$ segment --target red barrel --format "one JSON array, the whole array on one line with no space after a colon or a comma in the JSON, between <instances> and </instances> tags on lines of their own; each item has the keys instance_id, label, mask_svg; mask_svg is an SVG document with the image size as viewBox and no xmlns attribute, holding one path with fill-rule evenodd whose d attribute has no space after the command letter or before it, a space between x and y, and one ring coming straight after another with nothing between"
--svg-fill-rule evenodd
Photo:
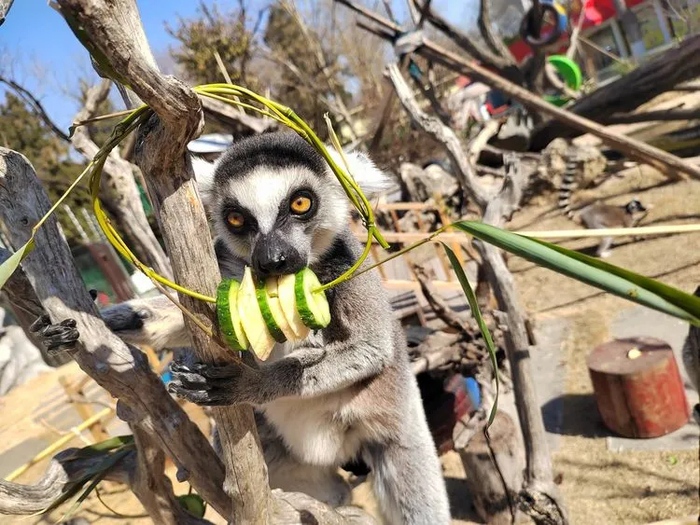
<instances>
[{"instance_id":1,"label":"red barrel","mask_svg":"<svg viewBox=\"0 0 700 525\"><path fill-rule=\"evenodd\" d=\"M594 349L588 357L587 363L599 411L606 426L612 431L624 437L637 438L650 438L662 436L678 429L687 423L689 416L689 406L686 398L682 379L671 347L663 341L648 337L613 340Z\"/></svg>"}]
</instances>

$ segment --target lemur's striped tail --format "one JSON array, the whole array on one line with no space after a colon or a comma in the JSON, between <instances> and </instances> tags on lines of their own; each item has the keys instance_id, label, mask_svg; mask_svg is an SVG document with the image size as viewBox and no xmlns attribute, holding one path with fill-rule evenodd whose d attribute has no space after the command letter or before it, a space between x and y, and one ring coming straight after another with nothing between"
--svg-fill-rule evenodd
<instances>
[{"instance_id":1,"label":"lemur's striped tail","mask_svg":"<svg viewBox=\"0 0 700 525\"><path fill-rule=\"evenodd\" d=\"M578 167L578 163L573 156L568 156L566 162L566 167L562 179L562 183L559 192L558 208L570 219L574 221L575 215L571 208L570 198L577 185L576 180L577 171Z\"/></svg>"}]
</instances>

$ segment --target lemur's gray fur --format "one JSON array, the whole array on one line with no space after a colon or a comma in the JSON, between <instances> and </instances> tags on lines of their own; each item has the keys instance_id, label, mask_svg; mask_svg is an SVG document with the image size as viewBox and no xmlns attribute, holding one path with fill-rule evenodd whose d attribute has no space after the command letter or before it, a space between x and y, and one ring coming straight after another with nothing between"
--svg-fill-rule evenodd
<instances>
[{"instance_id":1,"label":"lemur's gray fur","mask_svg":"<svg viewBox=\"0 0 700 525\"><path fill-rule=\"evenodd\" d=\"M360 457L371 467L375 493L386 523L436 525L450 523L449 505L436 449L427 424L416 380L409 364L404 335L375 272L368 272L327 291L332 316L330 325L297 344L277 344L269 358L256 369L237 366L173 363L170 391L200 405L252 404L255 408L272 486L301 491L333 504L346 503L348 493L337 473L337 467ZM259 135L236 143L211 167L201 161L193 162L201 193L217 235L216 250L222 275L240 279L244 265L251 265L258 275L293 273L308 264L323 283L342 275L359 257L362 247L349 229L349 202L321 156L294 132ZM186 335L181 315L175 316L172 306L152 309L149 317L148 299L105 310L105 318L116 328L118 318L129 317L140 329L116 331L136 343L145 333L153 346L181 346ZM354 153L349 156L351 172L368 196L382 189L386 180L367 158ZM288 213L290 197L302 188L314 201L313 213L302 219ZM247 226L238 232L227 226L226 214L232 210L244 215ZM155 336L159 322L177 327L166 340Z\"/></svg>"},{"instance_id":2,"label":"lemur's gray fur","mask_svg":"<svg viewBox=\"0 0 700 525\"><path fill-rule=\"evenodd\" d=\"M616 206L598 203L591 204L577 211L573 211L570 199L573 192L578 186L579 164L576 153L567 153L566 168L562 178L562 182L559 192L558 207L569 219L589 229L622 228L634 227L644 216L649 211L636 197L623 206ZM604 258L610 256L613 238L603 236L596 251L597 256Z\"/></svg>"}]
</instances>

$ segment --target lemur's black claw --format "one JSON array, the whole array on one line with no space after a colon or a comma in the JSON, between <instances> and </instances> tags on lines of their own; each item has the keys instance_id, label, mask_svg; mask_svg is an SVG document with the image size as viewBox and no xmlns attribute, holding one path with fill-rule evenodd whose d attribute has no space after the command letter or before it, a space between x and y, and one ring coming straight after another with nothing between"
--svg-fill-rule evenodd
<instances>
[{"instance_id":1,"label":"lemur's black claw","mask_svg":"<svg viewBox=\"0 0 700 525\"><path fill-rule=\"evenodd\" d=\"M211 390L203 390L191 389L189 385L186 385L174 378L168 385L168 391L178 397L201 406L221 406L231 404L224 392L220 390L213 391Z\"/></svg>"},{"instance_id":2,"label":"lemur's black claw","mask_svg":"<svg viewBox=\"0 0 700 525\"><path fill-rule=\"evenodd\" d=\"M37 333L50 324L50 317L47 315L42 315L32 323L29 328L30 332Z\"/></svg>"},{"instance_id":3,"label":"lemur's black claw","mask_svg":"<svg viewBox=\"0 0 700 525\"><path fill-rule=\"evenodd\" d=\"M240 367L236 365L218 365L201 363L187 364L181 361L174 361L169 368L173 378L168 385L169 392L181 398L201 406L219 406L233 404L233 388L240 373Z\"/></svg>"},{"instance_id":4,"label":"lemur's black claw","mask_svg":"<svg viewBox=\"0 0 700 525\"><path fill-rule=\"evenodd\" d=\"M57 324L52 324L49 315L41 315L30 327L30 331L36 334L50 355L62 351L75 349L75 344L79 339L79 332L76 327L76 321L73 319L66 319Z\"/></svg>"}]
</instances>

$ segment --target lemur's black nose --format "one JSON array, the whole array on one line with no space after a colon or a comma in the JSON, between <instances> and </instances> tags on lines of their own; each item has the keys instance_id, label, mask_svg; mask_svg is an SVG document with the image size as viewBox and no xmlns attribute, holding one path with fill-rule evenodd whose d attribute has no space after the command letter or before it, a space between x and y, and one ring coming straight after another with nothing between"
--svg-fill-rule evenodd
<instances>
[{"instance_id":1,"label":"lemur's black nose","mask_svg":"<svg viewBox=\"0 0 700 525\"><path fill-rule=\"evenodd\" d=\"M286 258L283 254L279 254L279 257L275 258L271 258L257 259L255 262L255 269L258 274L262 276L275 275L279 275L283 273L283 270L286 265Z\"/></svg>"},{"instance_id":2,"label":"lemur's black nose","mask_svg":"<svg viewBox=\"0 0 700 525\"><path fill-rule=\"evenodd\" d=\"M294 273L303 268L305 264L297 249L284 240L279 234L271 233L260 237L256 244L252 254L252 262L253 268L259 277L264 277Z\"/></svg>"}]
</instances>

